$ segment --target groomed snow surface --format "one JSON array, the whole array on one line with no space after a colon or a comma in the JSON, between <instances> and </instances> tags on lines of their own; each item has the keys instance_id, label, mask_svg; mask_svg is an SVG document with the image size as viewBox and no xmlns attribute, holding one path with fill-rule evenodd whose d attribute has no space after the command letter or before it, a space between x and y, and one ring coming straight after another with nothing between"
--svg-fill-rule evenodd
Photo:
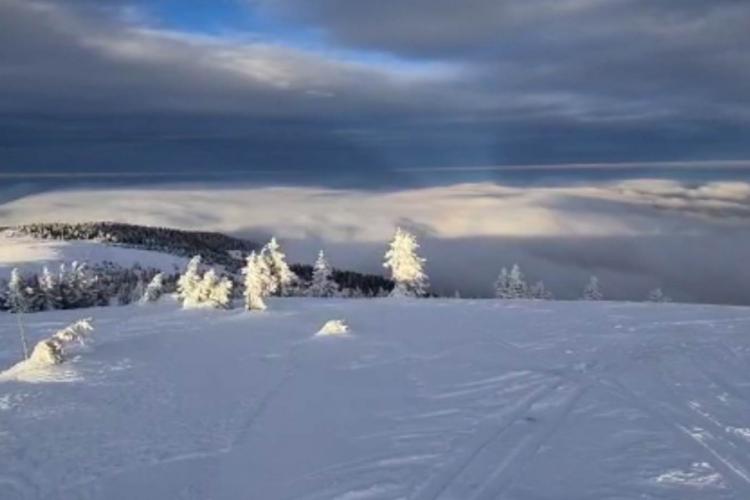
<instances>
[{"instance_id":1,"label":"groomed snow surface","mask_svg":"<svg viewBox=\"0 0 750 500\"><path fill-rule=\"evenodd\" d=\"M33 342L80 317L93 316L96 326L93 342L78 352L71 362L0 382L0 498L93 499L298 499L321 500L410 499L564 499L738 499L750 499L750 308L645 304L523 301L274 299L266 312L182 310L168 297L156 305L40 313L23 317ZM10 366L21 357L14 314L0 314L0 367ZM351 328L348 335L314 336L330 319L341 319Z\"/></svg>"}]
</instances>

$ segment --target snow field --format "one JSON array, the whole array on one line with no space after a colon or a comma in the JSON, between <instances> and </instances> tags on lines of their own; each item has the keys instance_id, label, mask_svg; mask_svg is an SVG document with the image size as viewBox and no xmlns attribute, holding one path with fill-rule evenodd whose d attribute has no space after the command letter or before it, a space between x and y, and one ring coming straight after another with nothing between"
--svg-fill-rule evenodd
<instances>
[{"instance_id":1,"label":"snow field","mask_svg":"<svg viewBox=\"0 0 750 500\"><path fill-rule=\"evenodd\" d=\"M417 300L269 299L267 312L183 310L168 297L153 305L37 313L24 316L32 343L83 316L93 316L97 327L90 345L67 364L46 368L29 379L0 381L0 498L111 499L403 499L738 499L750 499L750 308L651 304L428 299ZM21 356L14 315L0 313L0 368L11 366ZM356 335L319 339L314 335L331 317L344 320Z\"/></svg>"}]
</instances>

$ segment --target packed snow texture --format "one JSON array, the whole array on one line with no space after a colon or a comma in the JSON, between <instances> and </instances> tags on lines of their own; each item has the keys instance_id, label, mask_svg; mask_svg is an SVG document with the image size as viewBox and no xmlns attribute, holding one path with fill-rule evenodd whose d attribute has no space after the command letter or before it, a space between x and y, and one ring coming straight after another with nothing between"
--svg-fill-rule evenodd
<instances>
[{"instance_id":1,"label":"packed snow texture","mask_svg":"<svg viewBox=\"0 0 750 500\"><path fill-rule=\"evenodd\" d=\"M0 231L0 278L9 278L12 268L17 267L25 272L41 272L43 265L55 268L61 263L82 262L93 264L110 261L127 268L139 263L142 267L152 267L170 273L183 269L188 259L160 252L122 247L93 241L74 241L46 240L25 236L10 236L7 231Z\"/></svg>"},{"instance_id":2,"label":"packed snow texture","mask_svg":"<svg viewBox=\"0 0 750 500\"><path fill-rule=\"evenodd\" d=\"M91 309L98 331L87 352L47 371L46 380L66 383L0 382L0 498L60 499L358 499L606 499L750 499L750 308L643 303L509 301L271 298L263 315L241 310L184 310L167 296L153 306ZM54 311L25 316L32 342L79 318L82 311ZM0 314L0 367L8 367L21 358L13 314ZM331 318L345 318L357 335L320 343L310 335Z\"/></svg>"}]
</instances>

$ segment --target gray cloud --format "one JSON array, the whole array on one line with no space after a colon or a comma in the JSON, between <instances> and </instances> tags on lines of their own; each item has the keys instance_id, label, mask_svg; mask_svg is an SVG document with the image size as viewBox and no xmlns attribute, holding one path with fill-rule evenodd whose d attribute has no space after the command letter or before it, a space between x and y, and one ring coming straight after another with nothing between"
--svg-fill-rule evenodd
<instances>
[{"instance_id":1,"label":"gray cloud","mask_svg":"<svg viewBox=\"0 0 750 500\"><path fill-rule=\"evenodd\" d=\"M279 40L237 35L212 36L170 31L129 13L127 0L105 3L84 0L0 0L0 170L117 169L149 170L202 169L301 169L323 173L346 170L375 184L393 168L426 165L729 158L750 157L750 65L747 61L749 5L736 1L652 3L641 0L564 1L422 0L372 2L361 0L324 0L319 2L249 0L246 5L277 21L325 32L330 44L321 50L295 48Z\"/></svg>"}]
</instances>

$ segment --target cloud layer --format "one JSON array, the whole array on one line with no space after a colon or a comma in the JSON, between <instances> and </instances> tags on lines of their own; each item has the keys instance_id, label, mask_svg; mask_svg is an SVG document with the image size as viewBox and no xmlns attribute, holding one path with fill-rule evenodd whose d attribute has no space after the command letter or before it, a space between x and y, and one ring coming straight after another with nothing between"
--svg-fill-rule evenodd
<instances>
[{"instance_id":1,"label":"cloud layer","mask_svg":"<svg viewBox=\"0 0 750 500\"><path fill-rule=\"evenodd\" d=\"M750 249L750 183L735 182L688 185L674 181L644 179L591 186L523 188L482 183L381 193L317 188L204 187L173 186L169 189L130 189L62 191L27 196L0 206L2 222L116 220L135 223L216 230L257 238L279 235L296 261L311 261L319 247L324 247L339 266L381 273L380 262L386 244L397 224L419 233L436 287L445 292L459 287L464 293L487 295L499 267L519 261L533 279L545 279L563 298L574 298L590 272L599 273L612 298L642 299L650 287L662 286L678 299L728 303L750 303L750 271L744 263Z\"/></svg>"}]
</instances>

